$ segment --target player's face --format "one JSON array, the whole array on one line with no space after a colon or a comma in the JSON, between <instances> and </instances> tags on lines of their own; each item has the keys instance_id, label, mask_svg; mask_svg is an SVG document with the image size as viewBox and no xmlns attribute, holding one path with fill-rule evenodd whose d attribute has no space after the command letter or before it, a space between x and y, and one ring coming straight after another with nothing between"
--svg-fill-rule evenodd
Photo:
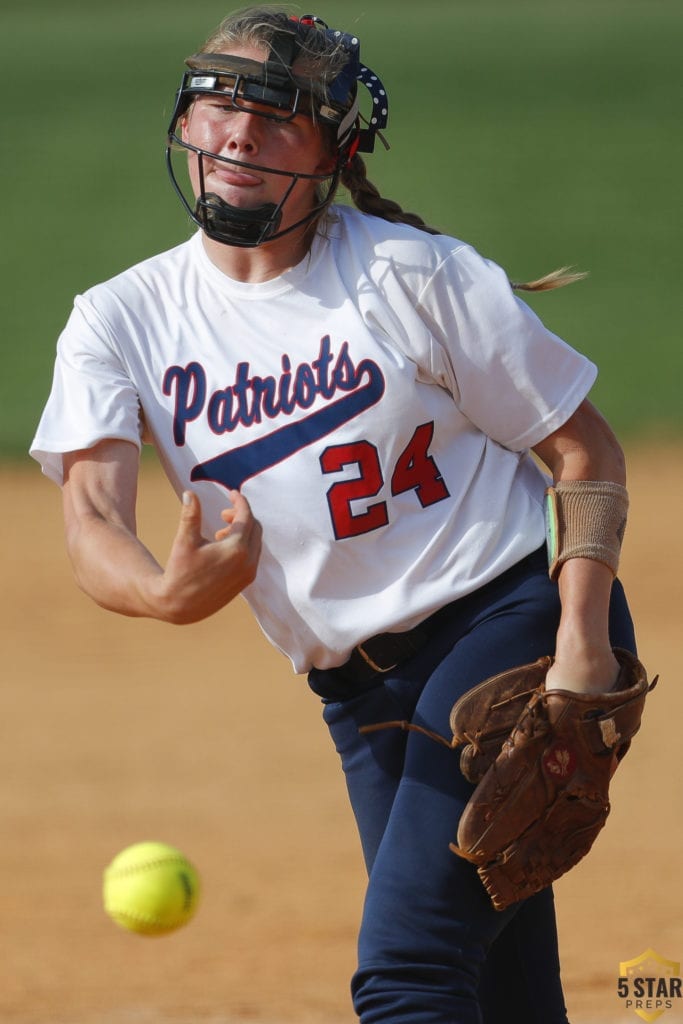
<instances>
[{"instance_id":1,"label":"player's face","mask_svg":"<svg viewBox=\"0 0 683 1024\"><path fill-rule=\"evenodd\" d=\"M245 103L246 109L236 110L216 94L196 98L189 110L182 125L182 140L202 150L242 163L254 164L279 170L310 174L332 173L334 159L327 150L321 131L307 115L297 115L292 121L276 121L257 114L254 103ZM214 192L229 204L246 209L259 207L265 203L278 203L291 185L291 178L247 168L242 168L203 156L204 192ZM313 206L316 181L297 181L284 207L282 227L295 223L309 212ZM189 176L196 197L200 194L199 159L195 153L189 153ZM261 61L265 60L265 53L257 47L232 47L231 54Z\"/></svg>"}]
</instances>

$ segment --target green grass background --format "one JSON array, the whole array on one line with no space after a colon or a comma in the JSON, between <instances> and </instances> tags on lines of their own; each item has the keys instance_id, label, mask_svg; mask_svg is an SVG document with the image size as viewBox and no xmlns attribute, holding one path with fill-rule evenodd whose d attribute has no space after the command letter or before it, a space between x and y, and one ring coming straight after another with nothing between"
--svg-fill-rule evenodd
<instances>
[{"instance_id":1,"label":"green grass background","mask_svg":"<svg viewBox=\"0 0 683 1024\"><path fill-rule=\"evenodd\" d=\"M549 326L599 363L601 372L593 397L624 438L683 434L681 315L682 40L683 6L679 0L399 0L321 0L313 10L333 26L358 33L366 62L385 80L390 100L389 153L380 148L369 160L371 175L383 192L504 265L513 279L530 278L567 263L591 272L587 282L530 300ZM50 386L55 342L77 292L188 236L191 228L166 179L163 158L165 129L184 59L232 7L210 0L194 5L182 0L1 0L0 53L4 92L0 162L2 241L0 248L0 456L23 458Z\"/></svg>"}]
</instances>

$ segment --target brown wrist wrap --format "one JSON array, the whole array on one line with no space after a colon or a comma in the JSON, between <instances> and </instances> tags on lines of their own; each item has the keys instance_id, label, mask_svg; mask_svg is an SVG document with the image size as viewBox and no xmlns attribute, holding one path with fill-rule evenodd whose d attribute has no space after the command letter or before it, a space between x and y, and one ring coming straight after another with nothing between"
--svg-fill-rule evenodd
<instances>
[{"instance_id":1,"label":"brown wrist wrap","mask_svg":"<svg viewBox=\"0 0 683 1024\"><path fill-rule=\"evenodd\" d=\"M624 486L613 482L581 480L577 481L561 481L545 491L546 532L550 578L556 579L562 564L570 558L587 558L607 564L616 576L619 559L626 523L628 506L628 495Z\"/></svg>"}]
</instances>

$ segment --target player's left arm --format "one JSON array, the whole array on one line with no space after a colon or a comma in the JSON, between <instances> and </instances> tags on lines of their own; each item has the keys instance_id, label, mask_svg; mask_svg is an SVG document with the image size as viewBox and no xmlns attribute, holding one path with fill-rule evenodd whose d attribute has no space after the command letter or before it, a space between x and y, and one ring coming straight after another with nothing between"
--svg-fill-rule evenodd
<instances>
[{"instance_id":1,"label":"player's left arm","mask_svg":"<svg viewBox=\"0 0 683 1024\"><path fill-rule=\"evenodd\" d=\"M583 692L597 692L609 690L616 680L620 668L611 650L608 625L610 596L613 580L612 570L604 563L588 558L569 558L561 565L558 581L561 603L561 617L556 640L555 659L546 679L547 688L558 688ZM562 481L605 481L625 486L626 475L624 454L611 428L591 403L585 400L565 424L534 447L534 451L551 472L555 483Z\"/></svg>"}]
</instances>

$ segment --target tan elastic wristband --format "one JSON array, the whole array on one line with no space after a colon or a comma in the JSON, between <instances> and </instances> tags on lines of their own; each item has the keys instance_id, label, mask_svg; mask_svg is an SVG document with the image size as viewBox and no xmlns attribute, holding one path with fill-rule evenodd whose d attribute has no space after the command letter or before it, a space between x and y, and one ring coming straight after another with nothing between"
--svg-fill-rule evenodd
<instances>
[{"instance_id":1,"label":"tan elastic wristband","mask_svg":"<svg viewBox=\"0 0 683 1024\"><path fill-rule=\"evenodd\" d=\"M570 558L587 558L607 564L616 577L627 517L628 499L626 488L619 484L607 481L561 481L545 491L545 514L549 572L551 579L556 579L562 564Z\"/></svg>"}]
</instances>

